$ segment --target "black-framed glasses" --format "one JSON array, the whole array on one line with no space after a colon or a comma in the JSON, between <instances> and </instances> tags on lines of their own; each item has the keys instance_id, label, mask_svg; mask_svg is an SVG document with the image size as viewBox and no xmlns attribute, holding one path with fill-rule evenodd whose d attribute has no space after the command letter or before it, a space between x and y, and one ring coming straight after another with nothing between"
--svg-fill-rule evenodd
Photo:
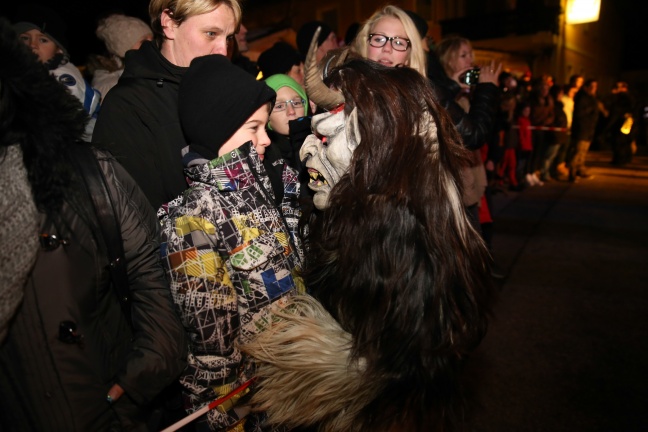
<instances>
[{"instance_id":1,"label":"black-framed glasses","mask_svg":"<svg viewBox=\"0 0 648 432\"><path fill-rule=\"evenodd\" d=\"M294 109L303 107L305 103L306 103L304 99L300 98L295 98L291 100L281 101L276 101L273 108L273 112L281 112L286 110L289 103L293 108Z\"/></svg>"},{"instance_id":2,"label":"black-framed glasses","mask_svg":"<svg viewBox=\"0 0 648 432\"><path fill-rule=\"evenodd\" d=\"M385 35L379 34L370 34L368 37L368 41L371 46L377 48L382 48L389 41L393 49L397 51L406 51L410 47L411 43L409 39L397 37L389 37Z\"/></svg>"}]
</instances>

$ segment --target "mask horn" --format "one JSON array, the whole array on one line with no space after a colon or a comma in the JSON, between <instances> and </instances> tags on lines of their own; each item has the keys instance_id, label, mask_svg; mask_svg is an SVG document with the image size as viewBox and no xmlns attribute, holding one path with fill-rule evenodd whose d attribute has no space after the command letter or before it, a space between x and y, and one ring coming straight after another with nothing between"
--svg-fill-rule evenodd
<instances>
[{"instance_id":1,"label":"mask horn","mask_svg":"<svg viewBox=\"0 0 648 432\"><path fill-rule=\"evenodd\" d=\"M320 70L316 61L317 42L322 28L318 27L312 39L306 59L305 70L305 86L308 97L318 106L328 110L330 110L344 103L344 96L339 92L331 89L325 85L322 79Z\"/></svg>"}]
</instances>

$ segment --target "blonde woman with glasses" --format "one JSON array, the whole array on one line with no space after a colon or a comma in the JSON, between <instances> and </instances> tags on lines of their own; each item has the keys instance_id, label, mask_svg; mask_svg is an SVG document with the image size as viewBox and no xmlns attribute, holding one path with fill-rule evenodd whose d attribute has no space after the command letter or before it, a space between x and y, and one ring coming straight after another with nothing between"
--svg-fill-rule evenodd
<instances>
[{"instance_id":1,"label":"blonde woman with glasses","mask_svg":"<svg viewBox=\"0 0 648 432\"><path fill-rule=\"evenodd\" d=\"M407 66L418 71L423 76L427 76L426 69L426 55L420 35L413 21L404 10L396 6L388 5L377 11L363 24L352 46L353 50L363 57L381 64L392 67Z\"/></svg>"}]
</instances>

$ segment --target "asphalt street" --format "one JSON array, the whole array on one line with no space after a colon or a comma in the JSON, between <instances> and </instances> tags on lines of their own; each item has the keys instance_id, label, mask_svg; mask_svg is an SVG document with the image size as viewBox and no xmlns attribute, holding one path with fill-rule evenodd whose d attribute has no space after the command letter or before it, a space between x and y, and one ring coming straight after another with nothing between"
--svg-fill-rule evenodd
<instances>
[{"instance_id":1,"label":"asphalt street","mask_svg":"<svg viewBox=\"0 0 648 432\"><path fill-rule=\"evenodd\" d=\"M517 192L503 191L494 195L494 256L509 276L498 284L499 294L488 335L466 363L467 401L467 432L540 431L648 431L648 156L636 156L630 165L619 167L610 166L611 152L590 152L587 163L595 177L575 183L552 182Z\"/></svg>"}]
</instances>

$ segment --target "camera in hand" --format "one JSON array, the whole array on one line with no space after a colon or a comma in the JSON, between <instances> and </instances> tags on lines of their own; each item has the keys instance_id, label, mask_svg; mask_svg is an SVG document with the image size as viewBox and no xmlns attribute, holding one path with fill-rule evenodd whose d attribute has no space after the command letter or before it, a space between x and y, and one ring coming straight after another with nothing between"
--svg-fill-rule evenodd
<instances>
[{"instance_id":1,"label":"camera in hand","mask_svg":"<svg viewBox=\"0 0 648 432\"><path fill-rule=\"evenodd\" d=\"M477 85L479 81L480 69L478 68L473 68L460 76L459 78L460 82L465 84L471 86Z\"/></svg>"}]
</instances>

